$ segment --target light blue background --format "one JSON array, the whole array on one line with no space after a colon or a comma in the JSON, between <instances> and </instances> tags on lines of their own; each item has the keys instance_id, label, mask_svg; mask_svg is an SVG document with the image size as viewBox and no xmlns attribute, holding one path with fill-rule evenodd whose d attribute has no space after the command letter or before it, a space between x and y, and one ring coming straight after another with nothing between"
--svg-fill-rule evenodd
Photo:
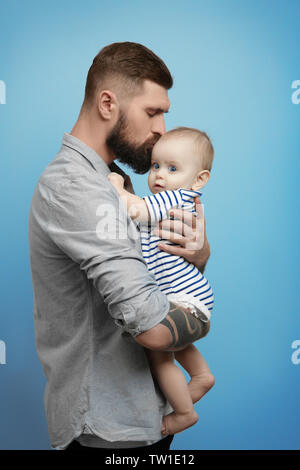
<instances>
[{"instance_id":1,"label":"light blue background","mask_svg":"<svg viewBox=\"0 0 300 470\"><path fill-rule=\"evenodd\" d=\"M291 104L292 82L300 78L300 1L257 0L250 2L235 0L136 1L62 0L11 0L0 2L0 77L7 85L6 105L0 105L1 203L1 302L0 339L6 342L8 364L0 365L0 449L50 449L43 404L45 378L35 350L32 310L32 292L28 253L27 220L33 189L42 171L60 148L63 133L71 130L80 109L87 72L93 58L103 46L112 42L128 40L143 43L164 59L174 76L174 88L170 90L171 110L166 120L167 130L179 125L198 127L206 131L212 138L216 151L212 177L203 195L212 254L205 272L215 291L215 304L210 334L197 344L216 378L216 385L196 406L199 416L197 425L174 438L172 449L299 449L299 406L300 366L292 363L292 342L300 337L299 302L299 156L300 105ZM146 176L132 176L136 191L141 196L146 190Z\"/></svg>"}]
</instances>

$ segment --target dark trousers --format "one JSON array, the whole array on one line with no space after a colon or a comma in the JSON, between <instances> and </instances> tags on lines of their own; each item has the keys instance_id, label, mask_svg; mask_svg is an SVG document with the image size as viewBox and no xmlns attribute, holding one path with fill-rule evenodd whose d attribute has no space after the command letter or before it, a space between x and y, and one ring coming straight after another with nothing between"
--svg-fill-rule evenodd
<instances>
[{"instance_id":1,"label":"dark trousers","mask_svg":"<svg viewBox=\"0 0 300 470\"><path fill-rule=\"evenodd\" d=\"M174 437L172 434L155 443L151 445L147 446L133 448L119 449L98 448L92 447L82 446L79 442L75 440L71 442L69 446L64 451L89 451L96 452L104 454L109 454L112 452L118 452L118 454L128 454L126 455L132 454L153 453L158 454L162 452L168 451L171 443Z\"/></svg>"}]
</instances>

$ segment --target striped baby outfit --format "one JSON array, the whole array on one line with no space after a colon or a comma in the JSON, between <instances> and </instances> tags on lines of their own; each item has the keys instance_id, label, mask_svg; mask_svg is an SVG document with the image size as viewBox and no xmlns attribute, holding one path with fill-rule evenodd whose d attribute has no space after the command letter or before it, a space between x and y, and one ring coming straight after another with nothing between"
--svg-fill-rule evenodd
<instances>
[{"instance_id":1,"label":"striped baby outfit","mask_svg":"<svg viewBox=\"0 0 300 470\"><path fill-rule=\"evenodd\" d=\"M158 242L162 241L167 244L173 244L171 241L164 240L153 234L153 230L159 221L168 218L168 211L172 208L178 208L187 210L195 213L194 202L194 197L203 195L198 191L189 190L183 189L163 191L143 198L147 205L150 215L150 222L140 224L141 244L143 256L147 264L149 270L154 276L159 286L160 290L166 294L170 299L175 300L174 295L182 300L191 301L209 320L210 318L214 300L212 289L208 281L196 267L181 257L170 254L163 251L158 248Z\"/></svg>"}]
</instances>

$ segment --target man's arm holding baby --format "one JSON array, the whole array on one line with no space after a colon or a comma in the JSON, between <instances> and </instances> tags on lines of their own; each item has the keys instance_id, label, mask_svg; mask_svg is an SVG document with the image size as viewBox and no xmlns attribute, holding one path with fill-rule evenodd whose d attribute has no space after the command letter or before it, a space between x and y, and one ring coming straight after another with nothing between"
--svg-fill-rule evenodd
<instances>
[{"instance_id":1,"label":"man's arm holding baby","mask_svg":"<svg viewBox=\"0 0 300 470\"><path fill-rule=\"evenodd\" d=\"M170 309L167 315L159 324L135 337L137 342L148 349L164 351L178 351L185 348L189 344L201 338L207 334L209 328L191 314L188 308L170 302ZM127 191L124 187L124 181L123 177L115 173L109 173L108 178L117 190L124 203L131 218L143 222L150 220L150 215L145 201L139 197Z\"/></svg>"},{"instance_id":2,"label":"man's arm holding baby","mask_svg":"<svg viewBox=\"0 0 300 470\"><path fill-rule=\"evenodd\" d=\"M151 350L175 352L184 349L188 345L199 339L204 337L208 333L210 326L210 322L204 323L197 319L190 313L189 308L170 302L170 308L168 313L164 319L159 324L135 337L135 340L144 347Z\"/></svg>"}]
</instances>

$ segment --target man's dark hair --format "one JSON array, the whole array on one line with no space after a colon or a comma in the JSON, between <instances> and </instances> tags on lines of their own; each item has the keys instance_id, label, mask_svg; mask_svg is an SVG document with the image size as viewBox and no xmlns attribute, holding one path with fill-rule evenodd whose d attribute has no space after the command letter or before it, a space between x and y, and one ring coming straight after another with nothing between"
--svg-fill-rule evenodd
<instances>
[{"instance_id":1,"label":"man's dark hair","mask_svg":"<svg viewBox=\"0 0 300 470\"><path fill-rule=\"evenodd\" d=\"M125 97L135 94L141 90L144 80L150 80L167 89L171 88L173 84L173 80L169 70L163 61L148 48L140 44L132 42L121 42L111 44L101 49L94 59L92 64L88 72L85 90L85 95L83 107L89 107L94 101L99 90L104 88L113 86Z\"/></svg>"}]
</instances>

